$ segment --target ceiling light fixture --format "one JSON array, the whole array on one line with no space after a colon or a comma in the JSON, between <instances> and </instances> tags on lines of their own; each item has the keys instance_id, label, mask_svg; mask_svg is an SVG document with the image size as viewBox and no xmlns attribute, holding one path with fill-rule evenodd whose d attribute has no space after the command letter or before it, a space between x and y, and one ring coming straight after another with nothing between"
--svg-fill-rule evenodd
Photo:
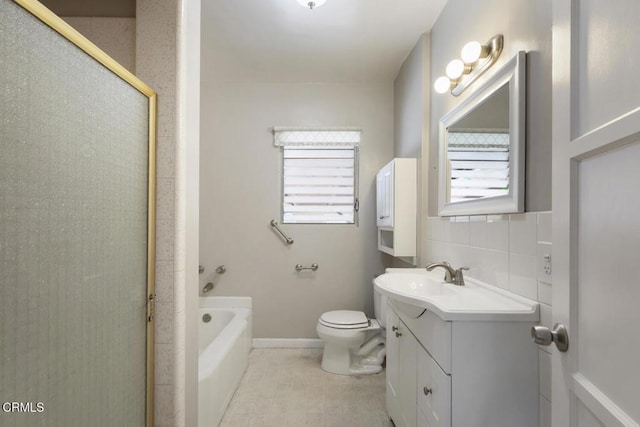
<instances>
[{"instance_id":1,"label":"ceiling light fixture","mask_svg":"<svg viewBox=\"0 0 640 427\"><path fill-rule=\"evenodd\" d=\"M295 0L302 6L308 8L312 10L321 6L327 1L325 0Z\"/></svg>"},{"instance_id":2,"label":"ceiling light fixture","mask_svg":"<svg viewBox=\"0 0 640 427\"><path fill-rule=\"evenodd\" d=\"M490 39L484 46L478 42L474 41L465 44L461 52L461 56L462 60L456 59L450 62L446 68L446 76L439 77L434 83L434 88L437 93L444 93L450 90L452 95L458 96L474 81L483 73L493 65L501 54L503 47L503 36L499 34Z\"/></svg>"}]
</instances>

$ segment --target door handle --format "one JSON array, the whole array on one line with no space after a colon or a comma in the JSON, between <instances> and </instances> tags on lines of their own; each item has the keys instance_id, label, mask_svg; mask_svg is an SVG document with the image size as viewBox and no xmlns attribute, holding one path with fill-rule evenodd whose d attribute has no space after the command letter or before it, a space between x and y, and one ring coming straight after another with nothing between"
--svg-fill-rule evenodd
<instances>
[{"instance_id":1,"label":"door handle","mask_svg":"<svg viewBox=\"0 0 640 427\"><path fill-rule=\"evenodd\" d=\"M533 326L531 329L531 336L535 343L544 346L549 346L552 342L556 344L556 346L560 352L567 352L569 345L569 339L566 327L562 324L556 323L552 330L544 326Z\"/></svg>"}]
</instances>

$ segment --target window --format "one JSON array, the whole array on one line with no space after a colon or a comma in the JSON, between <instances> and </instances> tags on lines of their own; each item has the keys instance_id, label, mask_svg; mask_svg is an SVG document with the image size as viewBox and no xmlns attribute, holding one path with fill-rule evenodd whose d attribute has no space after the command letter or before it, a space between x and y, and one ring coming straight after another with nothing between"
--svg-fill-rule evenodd
<instances>
[{"instance_id":1,"label":"window","mask_svg":"<svg viewBox=\"0 0 640 427\"><path fill-rule=\"evenodd\" d=\"M339 223L352 224L356 223L358 206L357 189L358 143L360 139L360 131L351 129L319 130L309 130L275 129L275 145L282 147L283 159L282 214L282 223L309 223L322 224Z\"/></svg>"}]
</instances>

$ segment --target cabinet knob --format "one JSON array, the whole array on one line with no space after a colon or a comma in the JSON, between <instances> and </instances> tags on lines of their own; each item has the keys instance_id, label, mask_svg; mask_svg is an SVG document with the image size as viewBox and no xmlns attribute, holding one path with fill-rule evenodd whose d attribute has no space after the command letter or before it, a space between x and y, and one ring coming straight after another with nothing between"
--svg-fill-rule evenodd
<instances>
[{"instance_id":1,"label":"cabinet knob","mask_svg":"<svg viewBox=\"0 0 640 427\"><path fill-rule=\"evenodd\" d=\"M398 337L402 336L402 333L398 332L395 332L395 336Z\"/></svg>"},{"instance_id":2,"label":"cabinet knob","mask_svg":"<svg viewBox=\"0 0 640 427\"><path fill-rule=\"evenodd\" d=\"M398 331L399 328L396 326L392 326L392 331Z\"/></svg>"},{"instance_id":3,"label":"cabinet knob","mask_svg":"<svg viewBox=\"0 0 640 427\"><path fill-rule=\"evenodd\" d=\"M432 389L425 386L424 388L423 386L423 392L425 396L430 394L432 393Z\"/></svg>"}]
</instances>

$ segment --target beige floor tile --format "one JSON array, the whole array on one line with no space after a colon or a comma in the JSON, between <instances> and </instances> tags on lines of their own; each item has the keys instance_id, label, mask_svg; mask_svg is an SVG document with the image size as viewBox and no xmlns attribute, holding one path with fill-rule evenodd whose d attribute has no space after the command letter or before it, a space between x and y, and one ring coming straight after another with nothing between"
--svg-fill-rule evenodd
<instances>
[{"instance_id":1,"label":"beige floor tile","mask_svg":"<svg viewBox=\"0 0 640 427\"><path fill-rule=\"evenodd\" d=\"M356 376L345 376L329 374L320 369L322 349L254 349L250 355L248 368L238 388L220 425L222 427L250 426L273 427L289 426L294 427L393 427L385 413L385 381L384 372L376 375Z\"/></svg>"}]
</instances>

